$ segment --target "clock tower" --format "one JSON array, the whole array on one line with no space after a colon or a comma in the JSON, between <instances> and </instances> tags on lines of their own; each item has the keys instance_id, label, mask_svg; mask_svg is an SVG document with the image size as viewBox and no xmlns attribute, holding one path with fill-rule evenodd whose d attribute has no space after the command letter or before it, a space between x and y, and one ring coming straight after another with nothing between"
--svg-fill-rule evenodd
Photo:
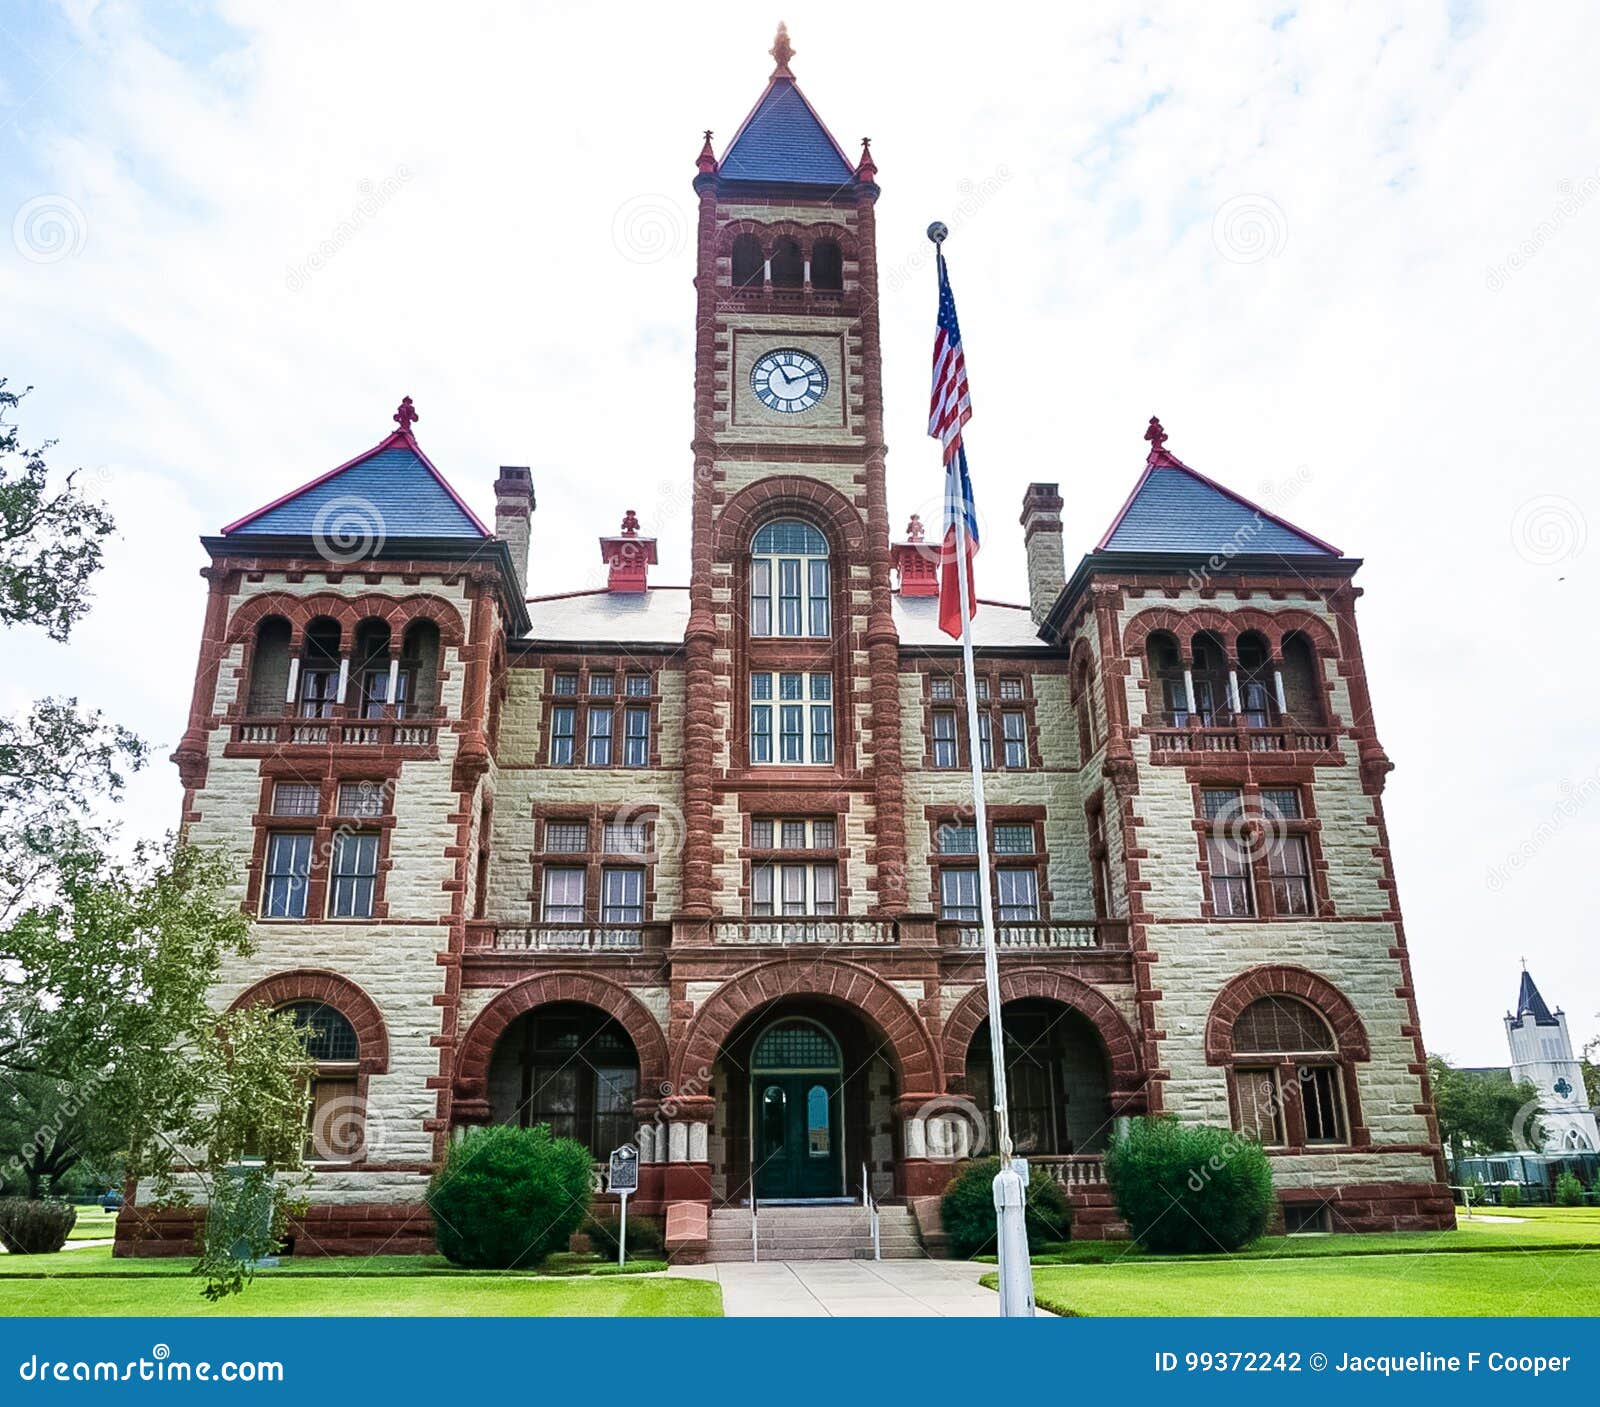
<instances>
[{"instance_id":1,"label":"clock tower","mask_svg":"<svg viewBox=\"0 0 1600 1407\"><path fill-rule=\"evenodd\" d=\"M697 164L698 225L691 613L686 639L684 915L703 918L773 904L773 911L892 915L907 905L897 637L891 607L875 243L876 170L867 139L852 162L804 95L789 66L794 50L780 25L767 87L719 158L709 131ZM848 856L836 892L754 896L739 858L754 816L829 816L841 826L837 847Z\"/></svg>"}]
</instances>

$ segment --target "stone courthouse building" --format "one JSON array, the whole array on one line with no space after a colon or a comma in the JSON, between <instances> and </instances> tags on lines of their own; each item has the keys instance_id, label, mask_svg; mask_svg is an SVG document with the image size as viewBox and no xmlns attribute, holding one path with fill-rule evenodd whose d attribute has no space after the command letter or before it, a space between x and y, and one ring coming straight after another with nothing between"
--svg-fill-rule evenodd
<instances>
[{"instance_id":1,"label":"stone courthouse building","mask_svg":"<svg viewBox=\"0 0 1600 1407\"><path fill-rule=\"evenodd\" d=\"M500 469L494 527L479 521L424 452L409 398L381 443L207 539L209 596L191 714L178 751L188 838L235 853L259 951L227 971L217 1002L295 1008L318 1062L310 1140L316 1177L297 1251L414 1250L429 1240L423 1187L451 1141L484 1124L546 1122L603 1156L631 1142L642 1159L637 1210L665 1213L676 1255L749 1254L749 1202L785 1205L779 1231L868 1193L889 1209L918 1214L986 1135L989 1061L968 756L976 745L986 769L1013 1122L1022 1150L1070 1189L1084 1234L1115 1233L1101 1157L1120 1120L1150 1112L1232 1126L1267 1146L1289 1227L1428 1228L1452 1222L1382 805L1388 762L1376 731L1355 618L1357 562L1182 463L1152 420L1124 507L1068 576L1057 484L1028 488L1017 539L989 532L984 554L1027 553L1029 602L982 602L975 621L980 732L968 737L959 650L937 627L936 554L917 526L895 534L887 507L873 156L848 157L796 85L781 32L769 85L720 157L708 134L693 182L698 208L691 454L679 466L693 505L688 585L664 583L649 529L619 502L597 536L605 586L528 599L523 582L542 536L574 531L568 505L536 506L528 469ZM148 1220L129 1208L122 1246L149 1254L180 1249L193 1227L176 1213Z\"/></svg>"}]
</instances>

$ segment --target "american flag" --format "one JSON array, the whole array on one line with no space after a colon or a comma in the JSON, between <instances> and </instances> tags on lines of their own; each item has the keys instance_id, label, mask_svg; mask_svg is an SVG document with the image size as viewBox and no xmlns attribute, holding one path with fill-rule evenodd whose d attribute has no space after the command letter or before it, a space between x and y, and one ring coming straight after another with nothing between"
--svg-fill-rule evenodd
<instances>
[{"instance_id":1,"label":"american flag","mask_svg":"<svg viewBox=\"0 0 1600 1407\"><path fill-rule=\"evenodd\" d=\"M973 559L978 547L978 528L961 429L971 417L970 396L956 310L943 253L938 256L939 304L934 355L929 435L941 441L946 469L944 531L942 546L939 619L941 630L955 638L961 638L963 617L960 595L958 552L958 513L965 517L968 598L965 615L969 619L977 613Z\"/></svg>"},{"instance_id":2,"label":"american flag","mask_svg":"<svg viewBox=\"0 0 1600 1407\"><path fill-rule=\"evenodd\" d=\"M928 434L942 443L944 460L948 464L955 456L961 442L962 427L971 417L971 403L955 303L944 258L940 252L937 261L940 294L933 362L932 390Z\"/></svg>"}]
</instances>

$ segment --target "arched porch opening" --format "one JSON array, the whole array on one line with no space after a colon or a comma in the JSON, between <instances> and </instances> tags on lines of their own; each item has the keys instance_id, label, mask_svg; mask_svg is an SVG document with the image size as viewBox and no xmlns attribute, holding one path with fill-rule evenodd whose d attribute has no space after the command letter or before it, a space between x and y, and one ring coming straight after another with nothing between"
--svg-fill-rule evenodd
<instances>
[{"instance_id":1,"label":"arched porch opening","mask_svg":"<svg viewBox=\"0 0 1600 1407\"><path fill-rule=\"evenodd\" d=\"M753 1195L764 1204L858 1200L864 1173L875 1196L884 1198L896 1192L895 1100L900 1092L898 1073L885 1037L862 1011L844 1002L823 997L798 995L779 999L743 1016L719 1050L712 1074L714 1109L708 1144L713 1201L723 1205L748 1205Z\"/></svg>"},{"instance_id":2,"label":"arched porch opening","mask_svg":"<svg viewBox=\"0 0 1600 1407\"><path fill-rule=\"evenodd\" d=\"M1060 1157L1104 1152L1113 1130L1110 1069L1105 1046L1095 1025L1080 1011L1060 1001L1034 997L1005 1002L1002 1007L1011 1131L1017 1153L1031 1157ZM967 1048L965 1071L967 1092L987 1119L994 1105L990 1024L985 1016ZM990 1130L986 1151L993 1151L994 1131Z\"/></svg>"}]
</instances>

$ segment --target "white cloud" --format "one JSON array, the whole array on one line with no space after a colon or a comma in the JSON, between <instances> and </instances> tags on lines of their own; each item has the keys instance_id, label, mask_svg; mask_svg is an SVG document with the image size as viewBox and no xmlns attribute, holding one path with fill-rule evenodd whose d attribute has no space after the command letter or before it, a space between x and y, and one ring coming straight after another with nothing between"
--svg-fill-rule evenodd
<instances>
[{"instance_id":1,"label":"white cloud","mask_svg":"<svg viewBox=\"0 0 1600 1407\"><path fill-rule=\"evenodd\" d=\"M1525 952L1546 993L1593 1031L1600 963L1581 931L1595 906L1600 807L1583 809L1498 891L1487 876L1596 765L1594 631L1585 595L1600 547L1554 565L1517 554L1511 523L1527 499L1558 494L1594 518L1595 200L1541 234L1568 188L1598 171L1589 64L1600 21L1582 10L1489 13L1454 39L1443 7L1413 4L1378 12L1270 7L999 11L1000 20L950 3L907 12L819 2L794 27L800 82L848 150L870 132L884 193L879 209L891 501L896 523L936 491L937 463L920 425L933 299L922 228L945 217L974 383L973 468L992 532L982 566L984 592L1018 596L1024 581L1014 514L1026 481L1061 480L1072 552L1096 540L1142 463L1144 420L1161 413L1180 456L1246 493L1307 468L1289 516L1368 561L1361 618L1381 737L1398 764L1386 801L1429 1043L1478 1063L1502 1058L1498 1017ZM38 383L27 423L62 438L57 460L117 465L109 487L127 538L101 584L102 606L71 651L18 644L26 691L77 687L163 742L183 728L203 597L195 537L377 441L402 393L417 398L422 444L483 514L499 462L535 466L535 590L588 578L595 537L631 506L662 539L664 580L685 575L687 515L651 521L663 487L689 476L693 160L706 124L725 141L762 88L771 21L740 5L697 6L691 17L638 8L319 5L315 11L241 1L163 23L126 4L76 5L0 72L10 102L0 215L45 192L66 195L88 221L82 252L52 265L0 254L10 376ZM1212 241L1215 212L1244 196L1282 219L1266 258L1238 263ZM137 793L139 824L169 824L177 788L163 763ZM404 169L408 178L349 238L334 237L364 196ZM295 289L290 274L326 239L338 251ZM1490 273L1531 240L1536 252L1491 291Z\"/></svg>"}]
</instances>

